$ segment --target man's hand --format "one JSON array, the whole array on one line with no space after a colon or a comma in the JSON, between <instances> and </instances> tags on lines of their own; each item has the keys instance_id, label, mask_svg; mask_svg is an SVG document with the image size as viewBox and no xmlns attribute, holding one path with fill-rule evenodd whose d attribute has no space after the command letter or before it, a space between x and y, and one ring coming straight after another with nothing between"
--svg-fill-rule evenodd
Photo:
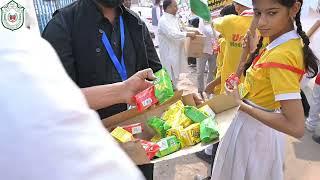
<instances>
[{"instance_id":1,"label":"man's hand","mask_svg":"<svg viewBox=\"0 0 320 180\"><path fill-rule=\"evenodd\" d=\"M203 103L204 103L204 101L200 96L198 93L193 93L192 95L196 105L198 106L199 105Z\"/></svg>"},{"instance_id":2,"label":"man's hand","mask_svg":"<svg viewBox=\"0 0 320 180\"><path fill-rule=\"evenodd\" d=\"M152 69L149 68L138 72L125 81L123 82L124 100L127 104L131 105L135 105L135 102L134 102L132 97L138 93L144 90L153 85L153 83L147 80L153 80L156 78L153 73Z\"/></svg>"}]
</instances>

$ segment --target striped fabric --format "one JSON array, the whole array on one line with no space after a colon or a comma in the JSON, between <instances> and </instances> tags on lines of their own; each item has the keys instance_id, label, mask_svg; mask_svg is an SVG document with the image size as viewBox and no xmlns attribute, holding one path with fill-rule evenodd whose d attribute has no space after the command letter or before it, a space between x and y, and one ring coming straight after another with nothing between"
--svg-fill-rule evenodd
<instances>
[{"instance_id":1,"label":"striped fabric","mask_svg":"<svg viewBox=\"0 0 320 180\"><path fill-rule=\"evenodd\" d=\"M52 17L52 15L56 10L64 7L77 0L33 0L37 17L39 25L40 32L42 32Z\"/></svg>"}]
</instances>

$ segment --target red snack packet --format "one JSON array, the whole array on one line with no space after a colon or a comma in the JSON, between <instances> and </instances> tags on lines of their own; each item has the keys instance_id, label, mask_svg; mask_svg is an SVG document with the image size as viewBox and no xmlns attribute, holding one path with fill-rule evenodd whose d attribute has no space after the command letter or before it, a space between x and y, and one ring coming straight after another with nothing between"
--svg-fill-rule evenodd
<instances>
[{"instance_id":1,"label":"red snack packet","mask_svg":"<svg viewBox=\"0 0 320 180\"><path fill-rule=\"evenodd\" d=\"M233 88L234 90L234 87L240 84L240 78L235 74L233 73L227 78L226 83L227 88L232 90Z\"/></svg>"},{"instance_id":2,"label":"red snack packet","mask_svg":"<svg viewBox=\"0 0 320 180\"><path fill-rule=\"evenodd\" d=\"M318 85L320 85L320 72L316 77L315 83Z\"/></svg>"},{"instance_id":3,"label":"red snack packet","mask_svg":"<svg viewBox=\"0 0 320 180\"><path fill-rule=\"evenodd\" d=\"M139 140L141 144L145 150L147 155L150 160L153 158L160 149L160 146L156 143L151 142L139 139Z\"/></svg>"},{"instance_id":4,"label":"red snack packet","mask_svg":"<svg viewBox=\"0 0 320 180\"><path fill-rule=\"evenodd\" d=\"M126 126L122 126L122 128L134 135L137 134L142 133L143 131L142 123L138 123L129 125Z\"/></svg>"},{"instance_id":5,"label":"red snack packet","mask_svg":"<svg viewBox=\"0 0 320 180\"><path fill-rule=\"evenodd\" d=\"M155 104L158 102L157 98L155 96L155 91L154 86L152 86L139 93L133 97L137 107L138 111L141 112L146 109Z\"/></svg>"}]
</instances>

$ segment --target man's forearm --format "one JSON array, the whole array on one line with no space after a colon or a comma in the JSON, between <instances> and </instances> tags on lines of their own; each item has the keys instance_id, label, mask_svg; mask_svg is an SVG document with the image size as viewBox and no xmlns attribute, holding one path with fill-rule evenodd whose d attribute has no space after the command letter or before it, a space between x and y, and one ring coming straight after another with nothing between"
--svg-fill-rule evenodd
<instances>
[{"instance_id":1,"label":"man's forearm","mask_svg":"<svg viewBox=\"0 0 320 180\"><path fill-rule=\"evenodd\" d=\"M121 82L112 84L96 86L81 89L86 98L87 101L90 107L91 108L95 110L101 109L112 105L121 103L125 103L124 93L120 93L125 91L124 90L124 84Z\"/></svg>"}]
</instances>

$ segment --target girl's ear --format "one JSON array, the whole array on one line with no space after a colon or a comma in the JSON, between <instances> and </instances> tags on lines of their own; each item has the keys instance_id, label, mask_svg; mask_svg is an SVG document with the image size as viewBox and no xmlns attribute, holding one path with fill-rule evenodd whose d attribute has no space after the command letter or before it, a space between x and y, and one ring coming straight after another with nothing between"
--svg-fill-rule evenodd
<instances>
[{"instance_id":1,"label":"girl's ear","mask_svg":"<svg viewBox=\"0 0 320 180\"><path fill-rule=\"evenodd\" d=\"M297 15L301 8L301 2L300 2L297 0L293 6L291 7L290 12L290 16L293 20L294 19L296 15Z\"/></svg>"}]
</instances>

